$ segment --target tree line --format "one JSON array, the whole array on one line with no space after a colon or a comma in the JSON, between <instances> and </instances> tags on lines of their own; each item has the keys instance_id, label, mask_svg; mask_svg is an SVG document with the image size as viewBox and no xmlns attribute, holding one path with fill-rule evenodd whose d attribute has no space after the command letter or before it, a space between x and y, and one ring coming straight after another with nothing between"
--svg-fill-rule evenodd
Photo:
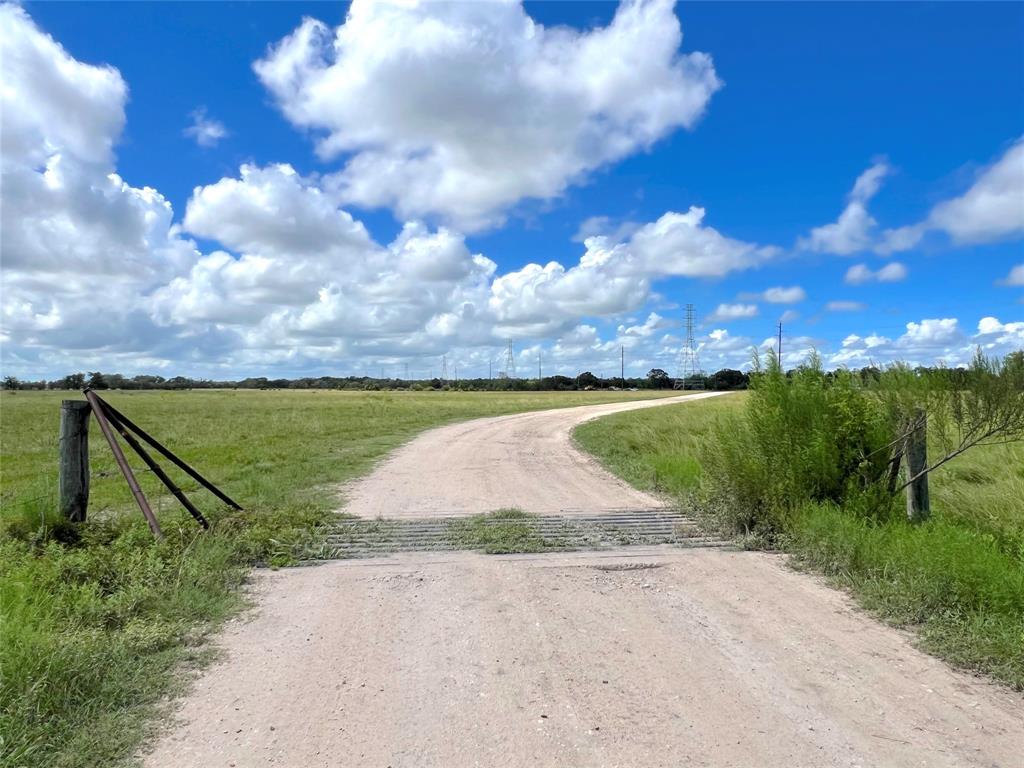
<instances>
[{"instance_id":1,"label":"tree line","mask_svg":"<svg viewBox=\"0 0 1024 768\"><path fill-rule=\"evenodd\" d=\"M81 390L87 387L97 390L279 389L322 389L367 390L392 389L420 391L454 389L466 391L565 391L595 389L673 389L740 390L747 389L750 382L750 373L727 368L705 375L696 375L683 379L672 377L663 369L653 368L643 377L602 377L586 370L573 377L557 375L540 378L520 378L412 379L364 376L329 376L290 378L249 377L237 380L220 380L180 376L168 377L147 374L131 376L104 372L73 373L54 380L23 380L9 375L0 380L0 388L8 390ZM967 370L963 368L928 367L920 366L911 370L918 376L934 373L949 378L952 382L966 381ZM866 384L880 381L885 371L875 365L849 371ZM786 377L793 377L803 366L783 372ZM829 379L837 375L838 370L822 374Z\"/></svg>"},{"instance_id":2,"label":"tree line","mask_svg":"<svg viewBox=\"0 0 1024 768\"><path fill-rule=\"evenodd\" d=\"M249 377L238 380L219 380L178 376L167 378L157 375L126 376L118 373L91 372L70 374L54 380L22 380L12 376L5 376L0 384L5 390L81 390L87 387L96 390L280 389L332 389L355 390L395 389L404 390L523 391L565 391L595 389L696 389L729 390L745 389L749 382L748 374L738 370L722 369L712 374L688 377L685 381L674 378L662 369L653 368L643 377L600 377L587 370L574 377L559 375L536 378L411 379L362 376L330 376L290 378Z\"/></svg>"}]
</instances>

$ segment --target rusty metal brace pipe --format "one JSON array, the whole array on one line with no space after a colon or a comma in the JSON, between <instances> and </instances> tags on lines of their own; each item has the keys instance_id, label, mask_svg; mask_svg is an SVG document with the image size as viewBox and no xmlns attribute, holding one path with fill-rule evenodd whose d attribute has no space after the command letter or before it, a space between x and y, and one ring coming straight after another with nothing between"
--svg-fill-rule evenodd
<instances>
[{"instance_id":1,"label":"rusty metal brace pipe","mask_svg":"<svg viewBox=\"0 0 1024 768\"><path fill-rule=\"evenodd\" d=\"M172 480L137 440L111 411L110 405L100 398L101 406L104 410L109 422L121 435L148 467L203 528L208 530L210 525L199 509L194 506L184 493Z\"/></svg>"},{"instance_id":2,"label":"rusty metal brace pipe","mask_svg":"<svg viewBox=\"0 0 1024 768\"><path fill-rule=\"evenodd\" d=\"M222 501L238 511L242 511L242 507L194 469L151 436L113 406L92 393L92 397L102 403L102 407L109 413L123 426L128 428L158 452L177 466Z\"/></svg>"},{"instance_id":3,"label":"rusty metal brace pipe","mask_svg":"<svg viewBox=\"0 0 1024 768\"><path fill-rule=\"evenodd\" d=\"M163 535L158 522L125 457L108 421L100 400L92 390L86 389L84 394L88 401L114 456L115 460L124 476L137 503L146 519L153 534L158 539L162 539Z\"/></svg>"}]
</instances>

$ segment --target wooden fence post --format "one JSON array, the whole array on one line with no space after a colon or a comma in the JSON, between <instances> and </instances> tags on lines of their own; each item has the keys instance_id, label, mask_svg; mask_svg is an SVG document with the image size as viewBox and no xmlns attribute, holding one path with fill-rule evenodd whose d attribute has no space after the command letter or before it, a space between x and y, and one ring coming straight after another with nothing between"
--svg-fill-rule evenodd
<instances>
[{"instance_id":1,"label":"wooden fence post","mask_svg":"<svg viewBox=\"0 0 1024 768\"><path fill-rule=\"evenodd\" d=\"M62 400L59 440L59 508L62 515L73 522L84 522L86 518L89 490L88 431L91 408L88 402L75 400Z\"/></svg>"},{"instance_id":2,"label":"wooden fence post","mask_svg":"<svg viewBox=\"0 0 1024 768\"><path fill-rule=\"evenodd\" d=\"M927 467L927 415L923 409L917 409L914 414L915 429L907 437L906 446L907 476L909 480L923 472ZM930 516L930 505L927 473L915 479L906 487L907 499L907 515L910 522L922 522Z\"/></svg>"}]
</instances>

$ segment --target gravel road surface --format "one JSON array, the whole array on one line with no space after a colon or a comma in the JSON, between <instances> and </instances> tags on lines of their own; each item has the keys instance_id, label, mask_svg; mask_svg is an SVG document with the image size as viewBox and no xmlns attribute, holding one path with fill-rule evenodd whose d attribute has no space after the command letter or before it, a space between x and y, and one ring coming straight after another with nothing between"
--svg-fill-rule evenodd
<instances>
[{"instance_id":1,"label":"gravel road surface","mask_svg":"<svg viewBox=\"0 0 1024 768\"><path fill-rule=\"evenodd\" d=\"M927 768L1020 768L1024 738L1022 697L969 677L916 650L902 634L880 625L849 605L847 598L813 578L787 569L777 555L729 551L668 549L527 556L417 554L263 573L258 582L259 609L251 620L234 622L222 638L225 659L200 679L179 713L182 722L145 761L152 768L391 766L395 768L667 766Z\"/></svg>"},{"instance_id":2,"label":"gravel road surface","mask_svg":"<svg viewBox=\"0 0 1024 768\"><path fill-rule=\"evenodd\" d=\"M423 433L393 453L370 474L345 488L346 503L341 511L364 517L411 518L469 515L511 507L538 514L590 514L625 509L654 509L664 507L664 501L635 489L607 472L591 457L577 449L571 441L571 429L585 421L620 412L686 402L698 408L697 401L727 393L707 392L678 397L558 409L466 421Z\"/></svg>"}]
</instances>

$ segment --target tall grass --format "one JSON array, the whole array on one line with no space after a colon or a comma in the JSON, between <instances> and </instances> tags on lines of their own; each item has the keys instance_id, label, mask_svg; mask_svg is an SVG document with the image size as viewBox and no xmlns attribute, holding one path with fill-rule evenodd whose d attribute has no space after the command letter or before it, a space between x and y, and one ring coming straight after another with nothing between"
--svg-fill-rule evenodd
<instances>
[{"instance_id":1,"label":"tall grass","mask_svg":"<svg viewBox=\"0 0 1024 768\"><path fill-rule=\"evenodd\" d=\"M109 765L133 747L143 730L144 718L181 679L175 672L181 663L201 659L201 641L212 627L240 605L236 589L245 577L236 542L216 529L212 535L200 535L190 517L165 526L166 540L156 544L145 526L126 521L89 525L73 545L43 538L31 542L9 536L0 542L0 643L4 674L0 678L0 731L3 735L0 762L12 766L45 765L59 767Z\"/></svg>"},{"instance_id":2,"label":"tall grass","mask_svg":"<svg viewBox=\"0 0 1024 768\"><path fill-rule=\"evenodd\" d=\"M629 412L585 422L574 430L573 437L582 448L598 456L609 469L641 490L667 494L677 498L687 498L698 491L703 481L704 469L701 462L703 448L716 432L720 421L731 421L739 416L737 411L750 395L745 391L714 398L659 408L654 410Z\"/></svg>"},{"instance_id":3,"label":"tall grass","mask_svg":"<svg viewBox=\"0 0 1024 768\"><path fill-rule=\"evenodd\" d=\"M786 548L797 556L798 562L824 573L854 593L866 607L894 624L916 628L925 648L964 668L981 671L1024 691L1024 548L1014 554L1006 552L992 535L941 517L916 526L899 519L881 523L858 516L830 504L808 504L795 515L786 536Z\"/></svg>"}]
</instances>

